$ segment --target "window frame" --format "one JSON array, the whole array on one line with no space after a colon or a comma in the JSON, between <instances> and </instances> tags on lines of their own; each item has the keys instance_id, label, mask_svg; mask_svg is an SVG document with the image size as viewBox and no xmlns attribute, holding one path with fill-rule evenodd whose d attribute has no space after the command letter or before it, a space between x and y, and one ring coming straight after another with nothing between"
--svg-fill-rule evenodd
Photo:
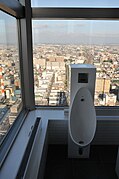
<instances>
[{"instance_id":1,"label":"window frame","mask_svg":"<svg viewBox=\"0 0 119 179\"><path fill-rule=\"evenodd\" d=\"M31 9L29 3L25 1L23 6L19 1L7 0L0 0L0 10L11 16L15 17L17 20L18 43L19 53L20 73L21 81L22 101L23 104L22 109L14 122L8 131L3 139L0 144L0 168L1 168L18 134L29 112L29 110L31 110L35 109L34 95L33 88L33 75L32 68L33 70L32 61L32 36L30 31L31 29L31 23L30 25L31 20L31 16L29 16L29 12L31 12ZM26 84L28 83L29 85Z\"/></svg>"},{"instance_id":2,"label":"window frame","mask_svg":"<svg viewBox=\"0 0 119 179\"><path fill-rule=\"evenodd\" d=\"M82 8L55 8L49 7L43 8L37 7L39 8L32 8L32 17L34 20L38 19L57 20L65 19L68 20L101 20L115 20L119 19L119 8Z\"/></svg>"},{"instance_id":3,"label":"window frame","mask_svg":"<svg viewBox=\"0 0 119 179\"><path fill-rule=\"evenodd\" d=\"M84 7L78 8L63 8L49 7L45 7L39 8L41 7L35 8L37 7L32 7L32 20L85 20L119 20L119 8L82 8ZM111 110L114 115L114 110L115 112L118 108L119 110L119 106L95 106L97 113L100 114L102 110L109 111ZM55 107L57 106L52 106L52 108ZM47 105L43 107L48 107ZM38 106L37 107L38 109ZM60 109L60 106L59 107ZM65 109L65 106L64 107ZM106 113L107 115L107 112Z\"/></svg>"},{"instance_id":4,"label":"window frame","mask_svg":"<svg viewBox=\"0 0 119 179\"><path fill-rule=\"evenodd\" d=\"M4 11L5 13L9 13L8 14L13 16L17 18L23 18L25 15L24 7L18 2L20 1L14 0L0 0L0 10Z\"/></svg>"},{"instance_id":5,"label":"window frame","mask_svg":"<svg viewBox=\"0 0 119 179\"><path fill-rule=\"evenodd\" d=\"M13 145L16 138L26 118L29 112L28 110L22 109L22 110L18 116L17 117L12 126L10 127L2 141L1 140L0 147L0 170L2 166L12 146Z\"/></svg>"}]
</instances>

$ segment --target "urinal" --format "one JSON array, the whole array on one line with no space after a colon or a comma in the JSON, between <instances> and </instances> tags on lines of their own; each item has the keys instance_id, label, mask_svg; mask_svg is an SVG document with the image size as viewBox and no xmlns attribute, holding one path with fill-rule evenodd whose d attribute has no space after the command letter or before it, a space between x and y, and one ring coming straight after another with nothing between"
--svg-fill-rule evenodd
<instances>
[{"instance_id":1,"label":"urinal","mask_svg":"<svg viewBox=\"0 0 119 179\"><path fill-rule=\"evenodd\" d=\"M76 143L79 147L84 147L90 144L94 137L96 129L96 114L93 102L92 96L88 88L84 87L81 87L77 92L74 98L70 108L69 121L69 131L71 138L75 144Z\"/></svg>"}]
</instances>

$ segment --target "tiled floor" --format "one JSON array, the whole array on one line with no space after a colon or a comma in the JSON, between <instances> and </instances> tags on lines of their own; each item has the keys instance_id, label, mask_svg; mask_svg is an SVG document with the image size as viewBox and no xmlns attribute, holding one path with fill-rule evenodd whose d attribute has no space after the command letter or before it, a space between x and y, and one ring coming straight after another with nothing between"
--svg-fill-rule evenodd
<instances>
[{"instance_id":1,"label":"tiled floor","mask_svg":"<svg viewBox=\"0 0 119 179\"><path fill-rule=\"evenodd\" d=\"M115 167L117 151L117 147L115 146L91 146L91 150L90 157L89 159L68 159L67 154L67 146L65 145L49 145L48 153L47 158L45 173L45 175L44 179L117 179L117 176L115 172Z\"/></svg>"}]
</instances>

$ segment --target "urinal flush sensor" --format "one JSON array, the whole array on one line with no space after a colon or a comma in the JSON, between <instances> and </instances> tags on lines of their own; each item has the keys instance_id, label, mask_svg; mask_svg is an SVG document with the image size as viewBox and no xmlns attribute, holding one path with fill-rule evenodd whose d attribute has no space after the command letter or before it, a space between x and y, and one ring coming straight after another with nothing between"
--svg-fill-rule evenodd
<instances>
[{"instance_id":1,"label":"urinal flush sensor","mask_svg":"<svg viewBox=\"0 0 119 179\"><path fill-rule=\"evenodd\" d=\"M88 73L78 73L78 83L88 83Z\"/></svg>"},{"instance_id":2,"label":"urinal flush sensor","mask_svg":"<svg viewBox=\"0 0 119 179\"><path fill-rule=\"evenodd\" d=\"M94 65L88 64L74 64L70 66L70 100L69 119L69 134L71 138L72 141L80 147L84 147L90 144L93 139L95 133L96 127L96 116L94 104L95 81L96 77L96 69Z\"/></svg>"}]
</instances>

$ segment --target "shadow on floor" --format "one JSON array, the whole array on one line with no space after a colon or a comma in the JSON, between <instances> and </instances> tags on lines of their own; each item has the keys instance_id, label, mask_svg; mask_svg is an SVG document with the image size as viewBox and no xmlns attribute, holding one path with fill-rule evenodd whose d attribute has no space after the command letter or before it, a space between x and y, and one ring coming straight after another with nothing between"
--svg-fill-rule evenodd
<instances>
[{"instance_id":1,"label":"shadow on floor","mask_svg":"<svg viewBox=\"0 0 119 179\"><path fill-rule=\"evenodd\" d=\"M67 157L68 153L67 145L49 145L48 150L47 158L46 163L45 174L44 179L118 179L116 174L115 169L117 153L117 146L91 146L91 150L90 157L89 159L70 159Z\"/></svg>"}]
</instances>

